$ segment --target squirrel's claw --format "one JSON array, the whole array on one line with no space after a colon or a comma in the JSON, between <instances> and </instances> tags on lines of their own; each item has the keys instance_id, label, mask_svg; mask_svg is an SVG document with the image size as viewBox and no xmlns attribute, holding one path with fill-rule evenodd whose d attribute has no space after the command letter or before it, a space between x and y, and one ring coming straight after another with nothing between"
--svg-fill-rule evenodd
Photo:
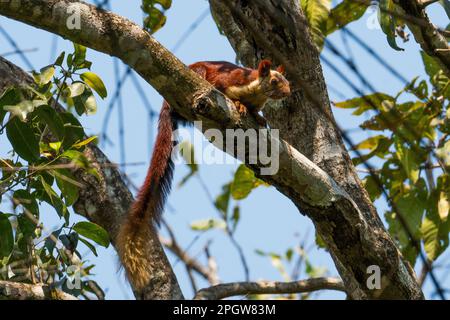
<instances>
[{"instance_id":1,"label":"squirrel's claw","mask_svg":"<svg viewBox=\"0 0 450 320\"><path fill-rule=\"evenodd\" d=\"M238 112L239 112L241 116L246 116L248 114L248 110L246 106L239 101L235 101L234 103L236 107Z\"/></svg>"}]
</instances>

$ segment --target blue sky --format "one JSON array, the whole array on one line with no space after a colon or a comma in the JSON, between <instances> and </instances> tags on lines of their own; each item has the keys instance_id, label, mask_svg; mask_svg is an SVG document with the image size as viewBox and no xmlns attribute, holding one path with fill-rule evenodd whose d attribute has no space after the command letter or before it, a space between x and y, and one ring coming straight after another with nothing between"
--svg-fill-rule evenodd
<instances>
[{"instance_id":1,"label":"blue sky","mask_svg":"<svg viewBox=\"0 0 450 320\"><path fill-rule=\"evenodd\" d=\"M331 258L324 250L314 249L314 229L310 220L301 215L292 203L273 188L260 187L240 204L242 217L236 235L248 258L251 280L283 280L279 272L272 266L269 258L260 256L255 253L256 248L268 252L284 253L288 249L296 246L306 238L306 243L313 248L307 255L312 265L325 267L329 276L337 275ZM183 164L176 167L173 191L169 198L165 217L176 233L178 241L184 248L193 243L188 252L196 257L207 242L212 241L210 248L217 261L221 280L225 282L244 280L244 276L237 252L223 233L219 231L212 231L202 234L189 230L191 221L218 216L197 178L191 179L183 188L176 188L177 183L189 172ZM167 25L154 36L167 48L173 49L181 38L185 40L174 53L186 64L202 60L220 60L235 61L235 54L225 37L220 36L208 10L208 2L204 0L176 1L167 13ZM140 185L143 180L153 143L155 123L150 121L146 109L135 88L133 81L129 78L125 84L122 93L125 133L126 163L145 163L141 165L125 167L126 172L136 185ZM362 38L407 79L425 75L417 44L412 40L399 46L405 47L405 52L396 52L388 46L385 35L380 31L374 11L370 11L361 19L349 28ZM48 33L5 18L0 16L0 24L14 39L22 49L38 49L26 54L34 68L40 68L53 61L60 52L73 50L71 43ZM124 65L119 63L119 72L115 71L112 57L89 50L87 58L93 62L93 71L101 76L107 86L109 94L107 101L98 100L99 110L96 115L81 118L88 134L99 135L110 100L115 90L116 75L124 73ZM99 258L88 256L89 260L95 264L96 281L106 290L108 299L132 298L132 294L122 273L118 272L118 263L114 250L99 248ZM349 39L350 48L362 73L379 90L394 95L405 85L387 72L374 60ZM201 165L200 174L210 192L214 197L220 193L222 185L230 181L237 165ZM119 147L119 121L117 105L111 115L107 133L110 142L105 144L103 149L113 162L121 162ZM354 97L355 93L337 76L328 68L324 66L324 73L330 89L330 100L335 101ZM112 1L113 11L141 24L142 14L139 1ZM169 253L170 258L185 296L189 298L193 293L183 266ZM158 113L162 100L161 96L137 75L139 82L153 110ZM333 109L340 126L348 130L356 128L362 119L351 116L347 111ZM432 21L443 28L449 21L440 6L431 6L430 13ZM360 81L350 73L348 69L328 51L324 50L323 54L345 72L357 84L361 87ZM44 221L49 230L58 225L57 215L50 211ZM341 32L328 38L334 45L346 52ZM9 43L0 35L0 54L14 50ZM342 299L344 294L332 292L322 292L319 298ZM6 57L28 71L27 65L17 54ZM201 14L206 15L199 25L186 36L186 32ZM352 130L353 141L361 141L368 133ZM8 150L5 136L0 136L0 155ZM429 299L432 288L428 280L424 289ZM376 205L381 216L386 206L382 201ZM437 270L438 278L444 279L444 272ZM199 280L200 287L207 286L206 282ZM447 252L438 263L449 257ZM450 279L446 279L445 284L450 287ZM73 221L80 219L73 216ZM301 278L306 276L303 271Z\"/></svg>"}]
</instances>

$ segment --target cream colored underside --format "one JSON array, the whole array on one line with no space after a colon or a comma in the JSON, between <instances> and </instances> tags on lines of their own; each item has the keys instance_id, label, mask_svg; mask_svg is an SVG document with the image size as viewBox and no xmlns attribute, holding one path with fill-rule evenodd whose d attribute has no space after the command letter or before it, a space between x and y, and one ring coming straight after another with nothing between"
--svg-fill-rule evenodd
<instances>
[{"instance_id":1,"label":"cream colored underside","mask_svg":"<svg viewBox=\"0 0 450 320\"><path fill-rule=\"evenodd\" d=\"M257 108L257 112L261 110L268 99L267 95L262 89L266 83L265 82L270 80L271 77L268 77L264 79L257 79L253 81L249 84L244 86L236 86L228 88L225 93L229 98L235 101L239 101L245 105L250 106ZM279 72L271 70L271 76L275 76Z\"/></svg>"}]
</instances>

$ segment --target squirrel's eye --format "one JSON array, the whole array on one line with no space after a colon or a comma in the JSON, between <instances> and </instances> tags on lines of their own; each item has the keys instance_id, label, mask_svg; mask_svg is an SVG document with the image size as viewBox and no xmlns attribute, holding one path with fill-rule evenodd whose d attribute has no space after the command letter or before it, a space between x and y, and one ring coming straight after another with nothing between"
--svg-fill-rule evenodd
<instances>
[{"instance_id":1,"label":"squirrel's eye","mask_svg":"<svg viewBox=\"0 0 450 320\"><path fill-rule=\"evenodd\" d=\"M277 79L273 79L270 81L271 85L274 85L278 84L278 80Z\"/></svg>"}]
</instances>

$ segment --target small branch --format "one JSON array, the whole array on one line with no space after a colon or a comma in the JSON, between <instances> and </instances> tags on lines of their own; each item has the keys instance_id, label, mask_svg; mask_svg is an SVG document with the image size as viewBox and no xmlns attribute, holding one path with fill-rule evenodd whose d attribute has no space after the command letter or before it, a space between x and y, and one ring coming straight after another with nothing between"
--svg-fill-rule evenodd
<instances>
[{"instance_id":1,"label":"small branch","mask_svg":"<svg viewBox=\"0 0 450 320\"><path fill-rule=\"evenodd\" d=\"M160 236L160 241L166 249L167 249L171 252L186 265L186 267L193 270L207 280L213 285L219 283L219 281L215 275L207 268L203 266L199 263L195 259L191 257L182 249L181 249L177 243L171 240L161 237Z\"/></svg>"},{"instance_id":2,"label":"small branch","mask_svg":"<svg viewBox=\"0 0 450 320\"><path fill-rule=\"evenodd\" d=\"M420 276L419 274L418 282L421 287L423 287L424 284L427 277L429 273L429 270L426 265L423 265L421 271Z\"/></svg>"},{"instance_id":3,"label":"small branch","mask_svg":"<svg viewBox=\"0 0 450 320\"><path fill-rule=\"evenodd\" d=\"M211 283L214 285L219 284L220 282L220 280L218 276L218 267L217 263L215 259L210 253L209 249L209 245L207 245L204 250L208 261L208 267L212 276L212 280L213 278L216 283Z\"/></svg>"},{"instance_id":4,"label":"small branch","mask_svg":"<svg viewBox=\"0 0 450 320\"><path fill-rule=\"evenodd\" d=\"M78 300L77 298L60 290L54 289L47 285L39 284L29 284L14 282L4 281L0 281L0 300L4 299L11 300Z\"/></svg>"},{"instance_id":5,"label":"small branch","mask_svg":"<svg viewBox=\"0 0 450 320\"><path fill-rule=\"evenodd\" d=\"M195 259L188 255L186 251L181 248L176 239L173 231L163 218L162 222L169 234L170 240L160 236L159 238L162 245L170 251L179 259L185 264L188 271L192 270L196 272L208 281L211 285L215 285L221 282L220 281L214 269L205 267L202 265Z\"/></svg>"},{"instance_id":6,"label":"small branch","mask_svg":"<svg viewBox=\"0 0 450 320\"><path fill-rule=\"evenodd\" d=\"M227 223L225 230L224 230L226 234L231 242L231 243L235 248L239 256L244 272L245 280L249 282L250 276L250 271L247 260L244 253L242 246L239 243L235 238L233 232L232 232ZM215 202L214 198L210 192L208 187L200 175L197 174L196 176L209 201L210 201L213 206L215 206ZM221 212L217 211L219 215L220 218L221 216Z\"/></svg>"},{"instance_id":7,"label":"small branch","mask_svg":"<svg viewBox=\"0 0 450 320\"><path fill-rule=\"evenodd\" d=\"M408 20L404 20L414 36L416 41L427 54L435 58L440 64L445 74L449 76L450 74L450 48L447 40L437 27L431 22L426 12L425 7L437 1L432 0L395 0L394 2L400 7L407 16L417 19L420 23L412 23Z\"/></svg>"},{"instance_id":8,"label":"small branch","mask_svg":"<svg viewBox=\"0 0 450 320\"><path fill-rule=\"evenodd\" d=\"M192 288L193 292L197 292L197 284L193 274L193 271L189 266L185 265L186 271L188 275Z\"/></svg>"},{"instance_id":9,"label":"small branch","mask_svg":"<svg viewBox=\"0 0 450 320\"><path fill-rule=\"evenodd\" d=\"M21 166L17 167L11 166L6 162L1 159L0 158L0 162L3 162L6 166L1 168L1 171L6 172L29 171L47 171L59 169L79 169L79 165L73 162L69 163L61 164L49 165L27 166ZM102 168L112 168L117 169L124 166L141 166L145 165L145 162L123 163L100 163L92 161L88 162L89 165L95 164Z\"/></svg>"},{"instance_id":10,"label":"small branch","mask_svg":"<svg viewBox=\"0 0 450 320\"><path fill-rule=\"evenodd\" d=\"M341 280L336 278L313 278L304 280L292 282L273 282L269 281L249 282L242 282L223 284L199 290L193 300L216 300L234 296L254 294L291 294L309 292L321 290L333 290L345 292L344 286Z\"/></svg>"}]
</instances>

